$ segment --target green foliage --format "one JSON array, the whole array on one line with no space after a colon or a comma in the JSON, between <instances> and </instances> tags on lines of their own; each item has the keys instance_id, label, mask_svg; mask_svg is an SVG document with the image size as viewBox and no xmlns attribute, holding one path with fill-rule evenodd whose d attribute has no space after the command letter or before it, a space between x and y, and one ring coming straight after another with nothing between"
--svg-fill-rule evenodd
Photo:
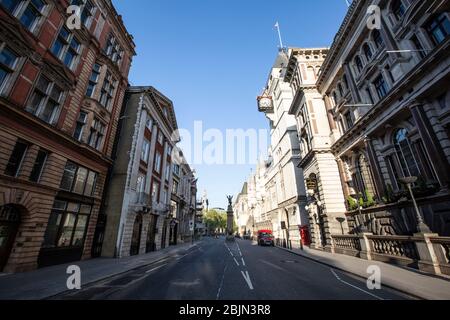
<instances>
[{"instance_id":1,"label":"green foliage","mask_svg":"<svg viewBox=\"0 0 450 320\"><path fill-rule=\"evenodd\" d=\"M216 231L219 229L226 229L227 225L227 214L224 212L220 212L216 210L209 210L204 216L204 221L210 231Z\"/></svg>"},{"instance_id":2,"label":"green foliage","mask_svg":"<svg viewBox=\"0 0 450 320\"><path fill-rule=\"evenodd\" d=\"M353 211L358 209L358 205L357 201L352 197L350 195L347 199L348 206L350 211Z\"/></svg>"}]
</instances>

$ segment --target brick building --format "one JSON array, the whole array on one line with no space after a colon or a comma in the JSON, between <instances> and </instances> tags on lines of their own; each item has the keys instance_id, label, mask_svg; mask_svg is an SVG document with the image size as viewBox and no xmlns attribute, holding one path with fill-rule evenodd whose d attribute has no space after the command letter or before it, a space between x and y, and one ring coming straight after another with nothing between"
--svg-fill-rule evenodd
<instances>
[{"instance_id":1,"label":"brick building","mask_svg":"<svg viewBox=\"0 0 450 320\"><path fill-rule=\"evenodd\" d=\"M109 0L0 0L0 271L19 272L50 265L83 259L90 257L105 180L112 163L111 156L123 99L128 83L127 79L132 59L135 54L132 37L128 34L119 15ZM71 4L80 6L81 28L72 30L66 27L67 14L66 9Z\"/></svg>"}]
</instances>

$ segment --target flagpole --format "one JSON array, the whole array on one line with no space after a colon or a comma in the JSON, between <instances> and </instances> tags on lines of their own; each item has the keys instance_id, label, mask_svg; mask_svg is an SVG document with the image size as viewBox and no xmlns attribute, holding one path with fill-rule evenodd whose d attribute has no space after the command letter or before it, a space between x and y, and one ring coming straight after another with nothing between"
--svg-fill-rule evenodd
<instances>
[{"instance_id":1,"label":"flagpole","mask_svg":"<svg viewBox=\"0 0 450 320\"><path fill-rule=\"evenodd\" d=\"M280 44L280 48L282 51L284 47L283 44L281 35L280 26L279 28L279 23L277 22L275 26L277 28Z\"/></svg>"}]
</instances>

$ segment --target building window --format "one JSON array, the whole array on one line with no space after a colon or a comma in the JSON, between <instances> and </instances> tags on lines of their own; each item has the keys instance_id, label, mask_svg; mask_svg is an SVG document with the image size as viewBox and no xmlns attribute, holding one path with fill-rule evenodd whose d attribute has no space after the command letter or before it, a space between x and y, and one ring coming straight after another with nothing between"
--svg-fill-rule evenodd
<instances>
[{"instance_id":1,"label":"building window","mask_svg":"<svg viewBox=\"0 0 450 320\"><path fill-rule=\"evenodd\" d=\"M160 130L158 133L158 143L161 145L165 144L164 143L164 137L162 132Z\"/></svg>"},{"instance_id":2,"label":"building window","mask_svg":"<svg viewBox=\"0 0 450 320\"><path fill-rule=\"evenodd\" d=\"M366 196L367 191L371 196L375 195L375 191L369 166L365 156L362 153L358 158L356 162L356 185L358 189L360 196L362 196L364 200L368 200Z\"/></svg>"},{"instance_id":3,"label":"building window","mask_svg":"<svg viewBox=\"0 0 450 320\"><path fill-rule=\"evenodd\" d=\"M346 124L346 126L347 130L348 130L353 127L354 123L353 124L353 119L350 111L348 112L344 115L344 116Z\"/></svg>"},{"instance_id":4,"label":"building window","mask_svg":"<svg viewBox=\"0 0 450 320\"><path fill-rule=\"evenodd\" d=\"M41 0L1 0L0 2L3 7L10 13L20 20L23 26L29 30L29 31L33 32L41 19L43 15L44 10L47 4Z\"/></svg>"},{"instance_id":5,"label":"building window","mask_svg":"<svg viewBox=\"0 0 450 320\"><path fill-rule=\"evenodd\" d=\"M88 114L87 113L82 111L81 113L80 111L79 117L77 121L75 130L74 134L74 138L79 141L82 141L82 139L84 131L85 126L86 126Z\"/></svg>"},{"instance_id":6,"label":"building window","mask_svg":"<svg viewBox=\"0 0 450 320\"><path fill-rule=\"evenodd\" d=\"M91 1L89 0L72 0L71 5L75 5L79 7L80 9L80 19L83 24L84 24L88 29L93 19L93 16L95 11L95 7Z\"/></svg>"},{"instance_id":7,"label":"building window","mask_svg":"<svg viewBox=\"0 0 450 320\"><path fill-rule=\"evenodd\" d=\"M158 200L159 190L159 183L155 181L154 180L152 187L152 195L151 193L152 197L153 201L154 201L158 202L159 198Z\"/></svg>"},{"instance_id":8,"label":"building window","mask_svg":"<svg viewBox=\"0 0 450 320\"><path fill-rule=\"evenodd\" d=\"M173 149L172 146L169 145L167 148L167 155L169 156L173 155L172 154Z\"/></svg>"},{"instance_id":9,"label":"building window","mask_svg":"<svg viewBox=\"0 0 450 320\"><path fill-rule=\"evenodd\" d=\"M79 203L69 202L59 200L55 200L45 235L44 240L43 248L54 248L77 247L83 247L87 230L89 218L92 210L92 206Z\"/></svg>"},{"instance_id":10,"label":"building window","mask_svg":"<svg viewBox=\"0 0 450 320\"><path fill-rule=\"evenodd\" d=\"M338 86L338 90L339 90L340 97L344 97L344 91L342 86L339 82Z\"/></svg>"},{"instance_id":11,"label":"building window","mask_svg":"<svg viewBox=\"0 0 450 320\"><path fill-rule=\"evenodd\" d=\"M404 5L401 0L394 0L391 9L392 7L392 12L394 15L397 21L400 21L403 17L405 14L406 10Z\"/></svg>"},{"instance_id":12,"label":"building window","mask_svg":"<svg viewBox=\"0 0 450 320\"><path fill-rule=\"evenodd\" d=\"M401 168L405 177L416 176L417 178L420 174L419 166L416 160L416 156L411 145L411 143L408 137L408 131L405 129L399 129L396 134L394 138L394 143L396 151L397 157L399 161Z\"/></svg>"},{"instance_id":13,"label":"building window","mask_svg":"<svg viewBox=\"0 0 450 320\"><path fill-rule=\"evenodd\" d=\"M417 52L422 59L426 56L425 50L424 49L421 43L415 34L411 39L410 39L414 46L417 51Z\"/></svg>"},{"instance_id":14,"label":"building window","mask_svg":"<svg viewBox=\"0 0 450 320\"><path fill-rule=\"evenodd\" d=\"M174 181L173 184L172 189L173 187L172 192L174 194L178 194L179 184L177 181Z\"/></svg>"},{"instance_id":15,"label":"building window","mask_svg":"<svg viewBox=\"0 0 450 320\"><path fill-rule=\"evenodd\" d=\"M16 177L18 176L24 158L28 148L28 146L26 143L18 141L16 144L10 157L7 165L5 171L5 175Z\"/></svg>"},{"instance_id":16,"label":"building window","mask_svg":"<svg viewBox=\"0 0 450 320\"><path fill-rule=\"evenodd\" d=\"M380 75L375 79L374 83L373 83L376 89L378 95L380 99L384 98L387 95L388 91L387 85L382 75Z\"/></svg>"},{"instance_id":17,"label":"building window","mask_svg":"<svg viewBox=\"0 0 450 320\"><path fill-rule=\"evenodd\" d=\"M346 74L344 74L343 77L343 81L346 89L349 90L349 84L348 79Z\"/></svg>"},{"instance_id":18,"label":"building window","mask_svg":"<svg viewBox=\"0 0 450 320\"><path fill-rule=\"evenodd\" d=\"M165 180L168 181L169 181L170 177L171 170L169 169L171 168L170 165L167 165L165 169Z\"/></svg>"},{"instance_id":19,"label":"building window","mask_svg":"<svg viewBox=\"0 0 450 320\"><path fill-rule=\"evenodd\" d=\"M47 152L43 150L39 150L32 171L30 175L30 181L35 182L39 182L45 165L48 156Z\"/></svg>"},{"instance_id":20,"label":"building window","mask_svg":"<svg viewBox=\"0 0 450 320\"><path fill-rule=\"evenodd\" d=\"M146 176L144 174L140 173L139 174L137 180L136 192L140 193L144 193L145 192L146 180Z\"/></svg>"},{"instance_id":21,"label":"building window","mask_svg":"<svg viewBox=\"0 0 450 320\"><path fill-rule=\"evenodd\" d=\"M101 149L105 131L105 126L96 118L95 117L92 123L89 137L88 142L89 145L95 149L100 151L100 149Z\"/></svg>"},{"instance_id":22,"label":"building window","mask_svg":"<svg viewBox=\"0 0 450 320\"><path fill-rule=\"evenodd\" d=\"M370 90L370 88L366 88L366 93L368 100L369 103L373 105L374 104L374 100L372 94Z\"/></svg>"},{"instance_id":23,"label":"building window","mask_svg":"<svg viewBox=\"0 0 450 320\"><path fill-rule=\"evenodd\" d=\"M447 94L445 93L437 97L437 101L440 108L441 109L445 109L447 107L446 96Z\"/></svg>"},{"instance_id":24,"label":"building window","mask_svg":"<svg viewBox=\"0 0 450 320\"><path fill-rule=\"evenodd\" d=\"M368 60L366 61L371 61L373 54L373 53L370 47L366 42L363 46L363 50L366 58Z\"/></svg>"},{"instance_id":25,"label":"building window","mask_svg":"<svg viewBox=\"0 0 450 320\"><path fill-rule=\"evenodd\" d=\"M60 186L61 189L67 191L88 196L92 196L95 190L97 175L96 173L85 168L68 161L65 168Z\"/></svg>"},{"instance_id":26,"label":"building window","mask_svg":"<svg viewBox=\"0 0 450 320\"><path fill-rule=\"evenodd\" d=\"M173 170L175 174L179 176L180 172L180 166L176 164L174 164L174 166Z\"/></svg>"},{"instance_id":27,"label":"building window","mask_svg":"<svg viewBox=\"0 0 450 320\"><path fill-rule=\"evenodd\" d=\"M40 76L38 80L33 93L31 97L30 101L26 110L46 122L53 125L57 122L59 115L63 98L63 91L54 83L50 81L43 76Z\"/></svg>"},{"instance_id":28,"label":"building window","mask_svg":"<svg viewBox=\"0 0 450 320\"><path fill-rule=\"evenodd\" d=\"M74 34L69 31L66 27L62 27L54 44L51 50L54 55L60 59L69 69L73 69L77 61L80 54L81 45L78 40L74 36Z\"/></svg>"},{"instance_id":29,"label":"building window","mask_svg":"<svg viewBox=\"0 0 450 320\"><path fill-rule=\"evenodd\" d=\"M373 40L377 49L384 47L384 41L379 30L375 29L373 32Z\"/></svg>"},{"instance_id":30,"label":"building window","mask_svg":"<svg viewBox=\"0 0 450 320\"><path fill-rule=\"evenodd\" d=\"M18 60L18 56L12 51L4 45L0 45L0 94L3 94L10 85L9 81L14 73L17 66Z\"/></svg>"},{"instance_id":31,"label":"building window","mask_svg":"<svg viewBox=\"0 0 450 320\"><path fill-rule=\"evenodd\" d=\"M120 64L123 57L123 51L118 43L117 39L111 34L108 39L105 51L107 56L115 63L118 65Z\"/></svg>"},{"instance_id":32,"label":"building window","mask_svg":"<svg viewBox=\"0 0 450 320\"><path fill-rule=\"evenodd\" d=\"M155 164L154 169L157 173L161 173L161 162L162 158L160 153L156 153L155 160Z\"/></svg>"},{"instance_id":33,"label":"building window","mask_svg":"<svg viewBox=\"0 0 450 320\"><path fill-rule=\"evenodd\" d=\"M448 18L446 13L441 13L441 14L435 17L427 24L426 28L431 38L432 38L436 45L442 43L447 37L450 33L450 22Z\"/></svg>"},{"instance_id":34,"label":"building window","mask_svg":"<svg viewBox=\"0 0 450 320\"><path fill-rule=\"evenodd\" d=\"M161 200L163 203L164 204L168 204L168 191L165 187L164 190L162 192Z\"/></svg>"},{"instance_id":35,"label":"building window","mask_svg":"<svg viewBox=\"0 0 450 320\"><path fill-rule=\"evenodd\" d=\"M113 77L109 71L107 71L103 84L100 97L100 104L104 107L109 110L111 109L111 104L113 99L115 87L116 87L116 81Z\"/></svg>"},{"instance_id":36,"label":"building window","mask_svg":"<svg viewBox=\"0 0 450 320\"><path fill-rule=\"evenodd\" d=\"M141 152L141 160L145 162L146 163L148 163L150 147L150 144L148 140L146 139L144 139L143 142L143 144Z\"/></svg>"},{"instance_id":37,"label":"building window","mask_svg":"<svg viewBox=\"0 0 450 320\"><path fill-rule=\"evenodd\" d=\"M153 119L149 116L147 116L146 125L147 128L151 131L152 131L153 123Z\"/></svg>"},{"instance_id":38,"label":"building window","mask_svg":"<svg viewBox=\"0 0 450 320\"><path fill-rule=\"evenodd\" d=\"M91 98L94 96L96 87L97 87L98 82L100 75L101 65L100 65L97 63L95 63L93 67L93 69L91 75L89 79L88 87L86 92L86 96Z\"/></svg>"},{"instance_id":39,"label":"building window","mask_svg":"<svg viewBox=\"0 0 450 320\"><path fill-rule=\"evenodd\" d=\"M355 59L355 65L357 69L357 70L360 74L363 68L363 66L361 58L358 56L356 56Z\"/></svg>"}]
</instances>

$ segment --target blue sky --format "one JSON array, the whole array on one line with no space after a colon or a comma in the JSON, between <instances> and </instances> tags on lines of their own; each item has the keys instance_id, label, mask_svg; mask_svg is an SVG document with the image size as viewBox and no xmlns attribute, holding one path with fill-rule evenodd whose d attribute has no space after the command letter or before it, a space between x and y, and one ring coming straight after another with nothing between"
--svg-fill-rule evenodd
<instances>
[{"instance_id":1,"label":"blue sky","mask_svg":"<svg viewBox=\"0 0 450 320\"><path fill-rule=\"evenodd\" d=\"M117 10L122 16L128 30L135 38L137 55L134 59L129 78L132 85L153 85L174 102L179 127L192 130L195 121L202 120L204 129L215 128L224 131L228 129L268 129L266 118L257 111L256 96L260 94L266 82L271 67L277 54L278 39L274 24L279 21L285 46L306 47L330 46L347 10L346 0L113 0ZM253 165L194 165L199 179L199 198L206 188L212 207L226 207L226 194L237 194L250 173Z\"/></svg>"}]
</instances>

